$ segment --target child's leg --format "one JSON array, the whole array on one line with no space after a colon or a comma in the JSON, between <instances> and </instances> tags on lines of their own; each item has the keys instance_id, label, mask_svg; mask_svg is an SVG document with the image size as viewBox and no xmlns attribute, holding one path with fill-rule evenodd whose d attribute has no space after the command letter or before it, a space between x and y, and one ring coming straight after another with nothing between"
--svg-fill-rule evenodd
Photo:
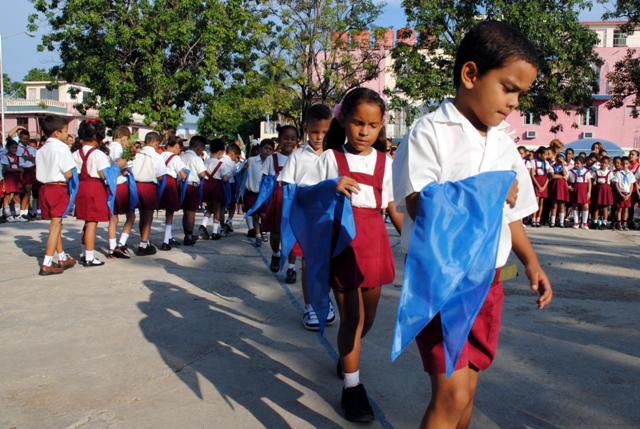
<instances>
[{"instance_id":1,"label":"child's leg","mask_svg":"<svg viewBox=\"0 0 640 429\"><path fill-rule=\"evenodd\" d=\"M117 246L117 232L118 220L118 215L114 215L110 217L108 227L109 252L112 253Z\"/></svg>"},{"instance_id":2,"label":"child's leg","mask_svg":"<svg viewBox=\"0 0 640 429\"><path fill-rule=\"evenodd\" d=\"M621 210L622 220L623 224L627 224L626 223L628 219L628 214L629 212L627 208L625 208Z\"/></svg>"},{"instance_id":3,"label":"child's leg","mask_svg":"<svg viewBox=\"0 0 640 429\"><path fill-rule=\"evenodd\" d=\"M126 246L129 237L134 225L136 218L135 212L130 212L126 214L126 220L123 226L121 235L118 244L122 247Z\"/></svg>"},{"instance_id":4,"label":"child's leg","mask_svg":"<svg viewBox=\"0 0 640 429\"><path fill-rule=\"evenodd\" d=\"M468 428L471 418L473 407L473 400L477 386L478 378L478 373L468 367L455 371L448 380L444 374L431 375L432 396L431 400L422 420L420 427L422 429L464 429Z\"/></svg>"},{"instance_id":5,"label":"child's leg","mask_svg":"<svg viewBox=\"0 0 640 429\"><path fill-rule=\"evenodd\" d=\"M62 220L60 217L60 226L58 230L58 235L56 243L56 249L55 249L59 256L64 254L68 257L69 256L65 254L62 242Z\"/></svg>"},{"instance_id":6,"label":"child's leg","mask_svg":"<svg viewBox=\"0 0 640 429\"><path fill-rule=\"evenodd\" d=\"M574 204L573 207L573 214L574 226L580 225L579 224L579 206L576 204Z\"/></svg>"},{"instance_id":7,"label":"child's leg","mask_svg":"<svg viewBox=\"0 0 640 429\"><path fill-rule=\"evenodd\" d=\"M380 288L363 289L362 293L364 308L364 321L362 333L361 337L363 338L369 331L372 327L375 319L382 288L378 287Z\"/></svg>"},{"instance_id":8,"label":"child's leg","mask_svg":"<svg viewBox=\"0 0 640 429\"><path fill-rule=\"evenodd\" d=\"M608 206L602 206L602 211L603 225L607 225L608 218L609 214Z\"/></svg>"},{"instance_id":9,"label":"child's leg","mask_svg":"<svg viewBox=\"0 0 640 429\"><path fill-rule=\"evenodd\" d=\"M540 223L542 214L544 207L544 198L539 198L538 201L539 208L537 213L536 214L537 222Z\"/></svg>"},{"instance_id":10,"label":"child's leg","mask_svg":"<svg viewBox=\"0 0 640 429\"><path fill-rule=\"evenodd\" d=\"M213 218L213 234L220 234L220 229L222 221L224 217L224 208L223 208L221 203L217 202L213 205L213 211L214 215Z\"/></svg>"},{"instance_id":11,"label":"child's leg","mask_svg":"<svg viewBox=\"0 0 640 429\"><path fill-rule=\"evenodd\" d=\"M555 226L556 222L556 217L559 203L556 201L554 201L550 212L550 226Z\"/></svg>"},{"instance_id":12,"label":"child's leg","mask_svg":"<svg viewBox=\"0 0 640 429\"><path fill-rule=\"evenodd\" d=\"M52 218L50 222L49 229L49 233L46 244L45 255L45 259L43 265L50 266L55 252L61 253L61 218Z\"/></svg>"},{"instance_id":13,"label":"child's leg","mask_svg":"<svg viewBox=\"0 0 640 429\"><path fill-rule=\"evenodd\" d=\"M172 238L172 226L173 222L174 212L170 210L166 210L165 225L165 227L163 243L168 244Z\"/></svg>"},{"instance_id":14,"label":"child's leg","mask_svg":"<svg viewBox=\"0 0 640 429\"><path fill-rule=\"evenodd\" d=\"M185 209L182 222L183 224L184 233L186 237L191 238L193 233L193 228L195 223L195 219L196 211L186 210Z\"/></svg>"},{"instance_id":15,"label":"child's leg","mask_svg":"<svg viewBox=\"0 0 640 429\"><path fill-rule=\"evenodd\" d=\"M279 255L280 249L280 235L281 234L272 232L270 235L270 244L272 251L274 255Z\"/></svg>"},{"instance_id":16,"label":"child's leg","mask_svg":"<svg viewBox=\"0 0 640 429\"><path fill-rule=\"evenodd\" d=\"M261 233L260 216L256 214L255 214L253 215L252 216L253 220L253 224L257 235L259 236Z\"/></svg>"},{"instance_id":17,"label":"child's leg","mask_svg":"<svg viewBox=\"0 0 640 429\"><path fill-rule=\"evenodd\" d=\"M558 203L559 207L559 219L558 217L559 224L560 226L564 226L565 216L565 204L564 202L560 202Z\"/></svg>"},{"instance_id":18,"label":"child's leg","mask_svg":"<svg viewBox=\"0 0 640 429\"><path fill-rule=\"evenodd\" d=\"M139 224L140 232L140 242L146 244L148 243L152 224L153 220L153 216L154 210L141 210L140 215L140 220Z\"/></svg>"},{"instance_id":19,"label":"child's leg","mask_svg":"<svg viewBox=\"0 0 640 429\"><path fill-rule=\"evenodd\" d=\"M339 355L342 362L342 369L345 374L356 373L359 369L361 342L361 338L364 325L364 305L362 301L362 293L360 289L340 290L334 293L340 316L340 323L338 331L337 339Z\"/></svg>"},{"instance_id":20,"label":"child's leg","mask_svg":"<svg viewBox=\"0 0 640 429\"><path fill-rule=\"evenodd\" d=\"M86 253L94 251L95 245L96 236L97 222L85 222L83 238ZM87 260L92 259L88 257L90 255L87 255Z\"/></svg>"},{"instance_id":21,"label":"child's leg","mask_svg":"<svg viewBox=\"0 0 640 429\"><path fill-rule=\"evenodd\" d=\"M583 204L582 209L582 224L587 226L589 214L589 204Z\"/></svg>"}]
</instances>

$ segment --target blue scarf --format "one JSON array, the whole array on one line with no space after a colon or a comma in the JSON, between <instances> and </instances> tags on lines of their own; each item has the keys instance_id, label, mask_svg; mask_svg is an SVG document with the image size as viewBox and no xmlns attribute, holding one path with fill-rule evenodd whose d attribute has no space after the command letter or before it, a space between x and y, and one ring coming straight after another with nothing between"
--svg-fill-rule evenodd
<instances>
[{"instance_id":1,"label":"blue scarf","mask_svg":"<svg viewBox=\"0 0 640 429\"><path fill-rule=\"evenodd\" d=\"M494 276L506 195L515 177L513 171L484 172L458 182L430 183L421 191L417 214L405 267L403 286L399 305L391 355L392 362L439 312L441 318L447 377L452 374L476 317L485 300Z\"/></svg>"},{"instance_id":2,"label":"blue scarf","mask_svg":"<svg viewBox=\"0 0 640 429\"><path fill-rule=\"evenodd\" d=\"M245 213L244 217L245 219L249 216L256 212L263 204L267 204L271 197L277 185L276 178L275 176L267 175L263 175L260 185L259 192L255 204Z\"/></svg>"},{"instance_id":3,"label":"blue scarf","mask_svg":"<svg viewBox=\"0 0 640 429\"><path fill-rule=\"evenodd\" d=\"M163 175L161 179L157 185L157 203L159 204L161 200L165 190L167 181L166 176L167 175Z\"/></svg>"},{"instance_id":4,"label":"blue scarf","mask_svg":"<svg viewBox=\"0 0 640 429\"><path fill-rule=\"evenodd\" d=\"M185 200L188 183L188 178L190 173L190 169L184 168L183 170L186 176L185 180L181 180L180 175L178 175L177 179L179 191L180 199L180 206L182 206Z\"/></svg>"},{"instance_id":5,"label":"blue scarf","mask_svg":"<svg viewBox=\"0 0 640 429\"><path fill-rule=\"evenodd\" d=\"M128 173L126 177L127 178L127 182L129 194L129 212L134 212L137 206L139 201L135 179L135 178L131 170L132 169L128 169Z\"/></svg>"},{"instance_id":6,"label":"blue scarf","mask_svg":"<svg viewBox=\"0 0 640 429\"><path fill-rule=\"evenodd\" d=\"M79 188L79 179L78 172L76 167L71 169L72 177L69 179L67 184L69 196L70 198L69 203L62 216L62 218L66 217L70 212L74 205L75 201Z\"/></svg>"},{"instance_id":7,"label":"blue scarf","mask_svg":"<svg viewBox=\"0 0 640 429\"><path fill-rule=\"evenodd\" d=\"M224 197L223 198L223 207L227 208L231 205L232 199L232 194L231 183L223 180L222 183Z\"/></svg>"},{"instance_id":8,"label":"blue scarf","mask_svg":"<svg viewBox=\"0 0 640 429\"><path fill-rule=\"evenodd\" d=\"M117 184L117 180L120 175L121 171L120 167L116 164L114 164L109 167L103 170L102 170L104 177L105 182L108 188L108 195L107 204L109 208L110 213L113 217L114 213Z\"/></svg>"}]
</instances>

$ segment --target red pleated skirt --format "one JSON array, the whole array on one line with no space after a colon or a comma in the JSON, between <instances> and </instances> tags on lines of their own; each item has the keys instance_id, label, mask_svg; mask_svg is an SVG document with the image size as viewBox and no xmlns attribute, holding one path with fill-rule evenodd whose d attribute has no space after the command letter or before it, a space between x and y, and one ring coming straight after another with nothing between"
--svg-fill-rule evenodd
<instances>
[{"instance_id":1,"label":"red pleated skirt","mask_svg":"<svg viewBox=\"0 0 640 429\"><path fill-rule=\"evenodd\" d=\"M170 176L166 176L166 186L160 202L159 204L159 208L175 212L180 210L180 195L178 187L177 179Z\"/></svg>"},{"instance_id":2,"label":"red pleated skirt","mask_svg":"<svg viewBox=\"0 0 640 429\"><path fill-rule=\"evenodd\" d=\"M276 187L271 197L268 205L265 211L264 220L262 227L262 232L269 232L279 234L281 227L282 210L283 200L283 192L281 186L276 186Z\"/></svg>"},{"instance_id":3,"label":"red pleated skirt","mask_svg":"<svg viewBox=\"0 0 640 429\"><path fill-rule=\"evenodd\" d=\"M549 194L549 186L547 186L544 190L540 191L537 187L534 186L535 194L537 198L548 198ZM543 186L548 179L548 175L534 175L534 178L537 183L541 186Z\"/></svg>"},{"instance_id":4,"label":"red pleated skirt","mask_svg":"<svg viewBox=\"0 0 640 429\"><path fill-rule=\"evenodd\" d=\"M561 202L570 202L570 195L567 182L565 179L553 179L550 185L551 189L551 194L550 192L551 197L554 201Z\"/></svg>"},{"instance_id":5,"label":"red pleated skirt","mask_svg":"<svg viewBox=\"0 0 640 429\"><path fill-rule=\"evenodd\" d=\"M488 369L496 355L501 324L502 305L504 297L503 286L500 280L500 269L498 269L484 303L475 320L455 368L457 370L467 367L482 371ZM424 370L431 374L441 374L446 372L446 362L445 358L440 315L439 314L416 336L416 341L421 357Z\"/></svg>"},{"instance_id":6,"label":"red pleated skirt","mask_svg":"<svg viewBox=\"0 0 640 429\"><path fill-rule=\"evenodd\" d=\"M69 203L69 196L67 186L60 184L45 184L41 186L38 201L42 216L43 219L49 219L57 217L62 217Z\"/></svg>"},{"instance_id":7,"label":"red pleated skirt","mask_svg":"<svg viewBox=\"0 0 640 429\"><path fill-rule=\"evenodd\" d=\"M603 184L597 184L595 187L595 204L602 207L611 206L614 202L612 190L610 184L605 183Z\"/></svg>"},{"instance_id":8,"label":"red pleated skirt","mask_svg":"<svg viewBox=\"0 0 640 429\"><path fill-rule=\"evenodd\" d=\"M588 190L588 183L573 183L573 190L571 193L571 204L589 204L590 202L589 198L587 198Z\"/></svg>"},{"instance_id":9,"label":"red pleated skirt","mask_svg":"<svg viewBox=\"0 0 640 429\"><path fill-rule=\"evenodd\" d=\"M395 270L393 256L387 231L380 210L358 208L354 207L353 211L356 229L356 236L349 246L339 255L332 259L330 270L330 286L337 290L361 288L375 288L392 283L395 277Z\"/></svg>"},{"instance_id":10,"label":"red pleated skirt","mask_svg":"<svg viewBox=\"0 0 640 429\"><path fill-rule=\"evenodd\" d=\"M208 206L212 206L215 204L223 204L224 200L224 192L223 188L222 181L218 179L209 179L204 181L203 198L203 202L207 203Z\"/></svg>"},{"instance_id":11,"label":"red pleated skirt","mask_svg":"<svg viewBox=\"0 0 640 429\"><path fill-rule=\"evenodd\" d=\"M15 172L5 172L4 175L4 193L7 194L14 193L18 193L22 192L21 173Z\"/></svg>"},{"instance_id":12,"label":"red pleated skirt","mask_svg":"<svg viewBox=\"0 0 640 429\"><path fill-rule=\"evenodd\" d=\"M33 186L36 182L36 170L35 166L30 168L24 168L24 170L21 177L21 181L23 185L29 185Z\"/></svg>"},{"instance_id":13,"label":"red pleated skirt","mask_svg":"<svg viewBox=\"0 0 640 429\"><path fill-rule=\"evenodd\" d=\"M107 203L107 190L105 185L100 179L94 178L86 178L80 180L79 189L75 200L76 212L76 218L82 220L89 222L101 222L108 221L110 217L110 213Z\"/></svg>"},{"instance_id":14,"label":"red pleated skirt","mask_svg":"<svg viewBox=\"0 0 640 429\"><path fill-rule=\"evenodd\" d=\"M183 209L186 211L197 211L199 206L199 186L190 184L187 185L187 189L185 197L183 204Z\"/></svg>"},{"instance_id":15,"label":"red pleated skirt","mask_svg":"<svg viewBox=\"0 0 640 429\"><path fill-rule=\"evenodd\" d=\"M157 193L158 192L156 183L151 182L136 182L136 186L138 195L138 208L142 210L155 210L158 208Z\"/></svg>"},{"instance_id":16,"label":"red pleated skirt","mask_svg":"<svg viewBox=\"0 0 640 429\"><path fill-rule=\"evenodd\" d=\"M117 186L114 207L114 214L119 215L127 214L131 211L129 207L129 187L127 182L116 185Z\"/></svg>"},{"instance_id":17,"label":"red pleated skirt","mask_svg":"<svg viewBox=\"0 0 640 429\"><path fill-rule=\"evenodd\" d=\"M258 194L248 190L245 190L245 192L243 196L243 209L245 213L251 209L257 200ZM256 214L260 214L260 213L264 212L264 207L260 207L256 212Z\"/></svg>"}]
</instances>

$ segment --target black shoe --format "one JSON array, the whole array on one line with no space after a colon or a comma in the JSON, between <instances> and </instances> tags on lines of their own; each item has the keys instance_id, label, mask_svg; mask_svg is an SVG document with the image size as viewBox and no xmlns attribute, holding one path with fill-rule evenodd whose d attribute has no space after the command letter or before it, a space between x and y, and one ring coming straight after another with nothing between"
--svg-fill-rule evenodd
<instances>
[{"instance_id":1,"label":"black shoe","mask_svg":"<svg viewBox=\"0 0 640 429\"><path fill-rule=\"evenodd\" d=\"M172 237L169 241L169 246L174 247L180 247L181 243L173 238Z\"/></svg>"},{"instance_id":2,"label":"black shoe","mask_svg":"<svg viewBox=\"0 0 640 429\"><path fill-rule=\"evenodd\" d=\"M341 362L341 359L339 358L337 363L336 372L337 377L342 380L344 379L344 374Z\"/></svg>"},{"instance_id":3,"label":"black shoe","mask_svg":"<svg viewBox=\"0 0 640 429\"><path fill-rule=\"evenodd\" d=\"M247 237L250 238L256 238L256 231L254 227L247 232Z\"/></svg>"},{"instance_id":4,"label":"black shoe","mask_svg":"<svg viewBox=\"0 0 640 429\"><path fill-rule=\"evenodd\" d=\"M141 256L147 256L156 254L157 250L156 247L150 243L145 247L138 247L137 252L136 250L136 255Z\"/></svg>"},{"instance_id":5,"label":"black shoe","mask_svg":"<svg viewBox=\"0 0 640 429\"><path fill-rule=\"evenodd\" d=\"M204 240L209 240L210 238L210 236L206 228L202 225L200 225L199 230L199 237Z\"/></svg>"},{"instance_id":6,"label":"black shoe","mask_svg":"<svg viewBox=\"0 0 640 429\"><path fill-rule=\"evenodd\" d=\"M131 255L129 254L128 249L124 246L118 246L113 250L112 255L113 257L123 259L130 259Z\"/></svg>"},{"instance_id":7,"label":"black shoe","mask_svg":"<svg viewBox=\"0 0 640 429\"><path fill-rule=\"evenodd\" d=\"M292 284L296 283L297 278L297 274L295 270L290 268L291 269L288 269L286 273L286 277L285 282L288 284Z\"/></svg>"},{"instance_id":8,"label":"black shoe","mask_svg":"<svg viewBox=\"0 0 640 429\"><path fill-rule=\"evenodd\" d=\"M269 237L268 234L263 232L262 234L261 232L261 238L264 243L265 243L269 241Z\"/></svg>"},{"instance_id":9,"label":"black shoe","mask_svg":"<svg viewBox=\"0 0 640 429\"><path fill-rule=\"evenodd\" d=\"M85 267L94 267L101 266L105 264L104 262L99 260L96 258L92 259L91 261L87 261L85 257L82 257L80 261L81 265Z\"/></svg>"},{"instance_id":10,"label":"black shoe","mask_svg":"<svg viewBox=\"0 0 640 429\"><path fill-rule=\"evenodd\" d=\"M280 261L281 257L279 256L272 256L271 259L270 270L274 273L278 272L280 269Z\"/></svg>"},{"instance_id":11,"label":"black shoe","mask_svg":"<svg viewBox=\"0 0 640 429\"><path fill-rule=\"evenodd\" d=\"M168 251L172 250L172 246L170 244L166 243L163 242L160 248L160 250L164 251Z\"/></svg>"},{"instance_id":12,"label":"black shoe","mask_svg":"<svg viewBox=\"0 0 640 429\"><path fill-rule=\"evenodd\" d=\"M346 420L363 423L372 422L374 419L373 411L369 402L366 391L363 385L359 384L358 386L347 388L343 388L341 401L341 405L345 413Z\"/></svg>"},{"instance_id":13,"label":"black shoe","mask_svg":"<svg viewBox=\"0 0 640 429\"><path fill-rule=\"evenodd\" d=\"M219 233L215 233L211 235L210 239L213 240L220 240L221 238L221 234Z\"/></svg>"},{"instance_id":14,"label":"black shoe","mask_svg":"<svg viewBox=\"0 0 640 429\"><path fill-rule=\"evenodd\" d=\"M184 246L193 246L195 243L195 241L193 237L189 238L190 237L185 236L183 243Z\"/></svg>"},{"instance_id":15,"label":"black shoe","mask_svg":"<svg viewBox=\"0 0 640 429\"><path fill-rule=\"evenodd\" d=\"M225 223L222 227L226 229L227 234L235 232L234 231L234 230L232 226L233 225L229 223Z\"/></svg>"}]
</instances>

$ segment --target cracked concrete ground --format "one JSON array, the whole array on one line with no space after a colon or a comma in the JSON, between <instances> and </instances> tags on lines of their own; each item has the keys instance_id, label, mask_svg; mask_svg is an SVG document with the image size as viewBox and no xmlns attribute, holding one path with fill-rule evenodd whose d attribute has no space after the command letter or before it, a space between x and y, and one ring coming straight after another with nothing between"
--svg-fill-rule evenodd
<instances>
[{"instance_id":1,"label":"cracked concrete ground","mask_svg":"<svg viewBox=\"0 0 640 429\"><path fill-rule=\"evenodd\" d=\"M325 339L303 330L301 323L300 285L285 285L267 270L268 247L252 248L239 225L231 237L128 261L108 260L106 266L89 269L78 266L60 276L38 277L37 266L47 228L46 222L0 225L1 270L0 301L0 428L341 428L356 427L342 419L339 408L341 382L335 378L335 326L327 328ZM507 283L500 348L493 367L481 376L473 424L474 429L640 428L640 330L640 232L587 231L536 229L529 232L555 287L556 299L549 309L539 313L523 277ZM361 373L379 418L370 428L416 428L429 397L429 385L413 345L393 365L388 361L399 288L387 285L384 290L375 326L365 341ZM77 256L81 223L67 221L64 236L70 252ZM392 235L399 283L402 272L396 234ZM158 220L152 238L158 244L162 238ZM97 243L104 245L104 228Z\"/></svg>"}]
</instances>

